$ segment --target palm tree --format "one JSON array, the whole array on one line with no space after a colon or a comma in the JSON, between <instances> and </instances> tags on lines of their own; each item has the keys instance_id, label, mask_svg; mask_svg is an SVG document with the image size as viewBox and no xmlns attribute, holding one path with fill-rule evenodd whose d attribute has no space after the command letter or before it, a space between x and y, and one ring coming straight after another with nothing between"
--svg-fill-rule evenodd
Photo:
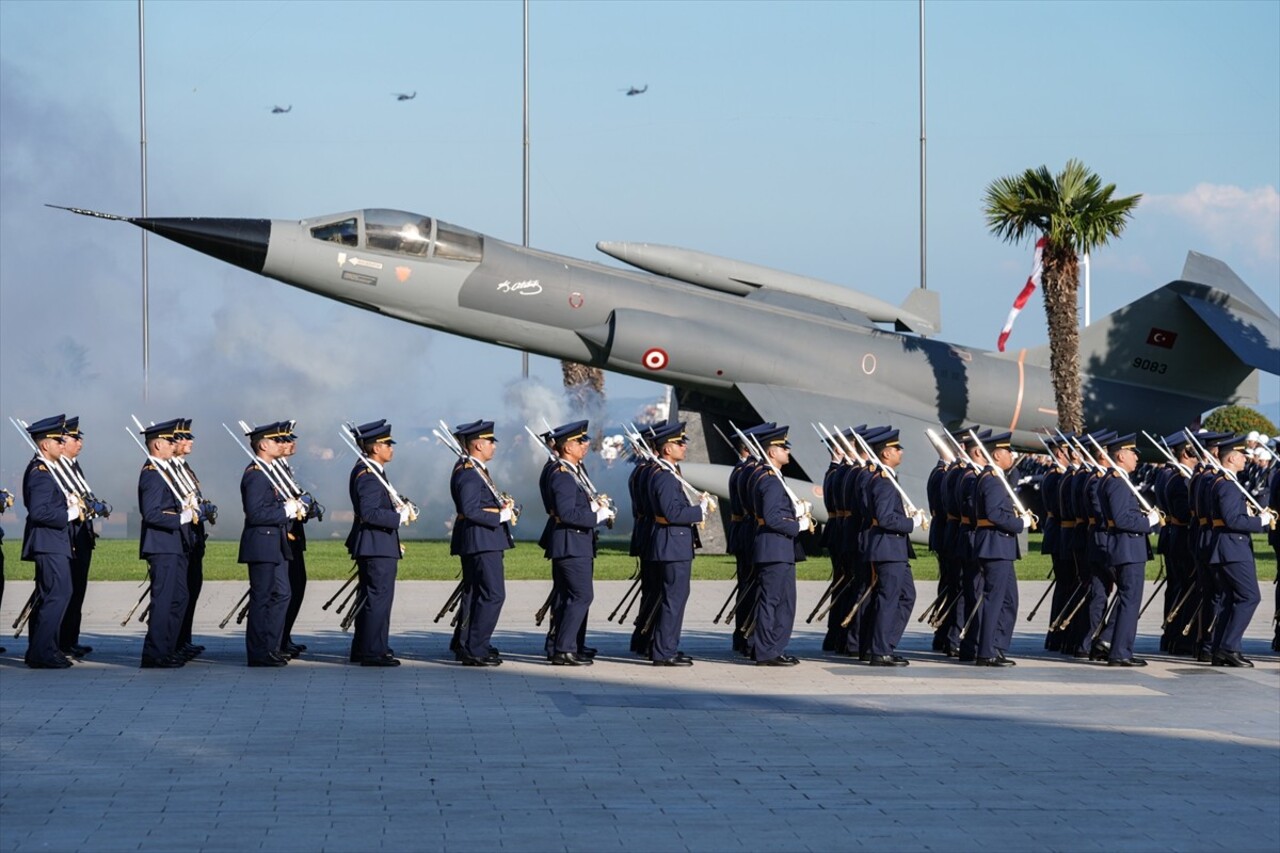
<instances>
[{"instance_id":1,"label":"palm tree","mask_svg":"<svg viewBox=\"0 0 1280 853\"><path fill-rule=\"evenodd\" d=\"M1079 363L1079 332L1077 320L1078 257L1104 245L1122 233L1142 195L1114 198L1115 184L1102 185L1101 178L1076 159L1069 160L1061 172L1053 176L1045 166L995 180L986 189L984 211L989 229L1007 242L1035 241L1042 233L1046 239L1042 257L1042 284L1050 347L1050 368L1061 429L1078 432L1083 426L1083 405Z\"/></svg>"}]
</instances>

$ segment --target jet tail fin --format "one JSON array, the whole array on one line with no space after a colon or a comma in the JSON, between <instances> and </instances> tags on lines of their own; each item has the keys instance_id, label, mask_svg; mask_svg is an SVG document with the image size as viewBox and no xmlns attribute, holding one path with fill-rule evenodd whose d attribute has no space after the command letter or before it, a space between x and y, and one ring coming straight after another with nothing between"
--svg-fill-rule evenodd
<instances>
[{"instance_id":1,"label":"jet tail fin","mask_svg":"<svg viewBox=\"0 0 1280 853\"><path fill-rule=\"evenodd\" d=\"M915 287L903 301L900 306L910 315L920 318L925 324L918 327L911 326L899 319L895 323L897 331L911 331L922 335L939 334L942 329L939 292Z\"/></svg>"},{"instance_id":2,"label":"jet tail fin","mask_svg":"<svg viewBox=\"0 0 1280 853\"><path fill-rule=\"evenodd\" d=\"M1190 251L1180 278L1111 313L1082 331L1080 339L1080 370L1093 379L1103 379L1154 388L1205 401L1205 408L1224 402L1256 403L1258 386L1257 369L1280 374L1280 318L1223 261ZM1047 346L1028 352L1027 362L1049 365Z\"/></svg>"}]
</instances>

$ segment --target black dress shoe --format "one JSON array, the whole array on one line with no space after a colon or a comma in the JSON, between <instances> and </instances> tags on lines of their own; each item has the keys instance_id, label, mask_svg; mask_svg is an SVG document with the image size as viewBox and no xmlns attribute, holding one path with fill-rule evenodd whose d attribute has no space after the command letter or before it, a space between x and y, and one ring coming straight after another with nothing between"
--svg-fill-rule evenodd
<instances>
[{"instance_id":1,"label":"black dress shoe","mask_svg":"<svg viewBox=\"0 0 1280 853\"><path fill-rule=\"evenodd\" d=\"M1015 665L1015 662L1006 658L992 658L976 657L975 664L982 667L1010 667Z\"/></svg>"},{"instance_id":2,"label":"black dress shoe","mask_svg":"<svg viewBox=\"0 0 1280 853\"><path fill-rule=\"evenodd\" d=\"M187 643L179 648L177 654L184 656L188 659L192 659L198 656L205 650L204 646Z\"/></svg>"},{"instance_id":3,"label":"black dress shoe","mask_svg":"<svg viewBox=\"0 0 1280 853\"><path fill-rule=\"evenodd\" d=\"M1089 653L1083 650L1078 650L1071 652L1071 656L1075 659L1086 659L1090 658Z\"/></svg>"},{"instance_id":4,"label":"black dress shoe","mask_svg":"<svg viewBox=\"0 0 1280 853\"><path fill-rule=\"evenodd\" d=\"M1007 657L1003 651L997 651L997 659L1005 663L1010 666L1015 666L1017 662Z\"/></svg>"},{"instance_id":5,"label":"black dress shoe","mask_svg":"<svg viewBox=\"0 0 1280 853\"><path fill-rule=\"evenodd\" d=\"M361 661L361 667L397 667L401 665L401 661L393 656L389 654L381 657L367 658Z\"/></svg>"},{"instance_id":6,"label":"black dress shoe","mask_svg":"<svg viewBox=\"0 0 1280 853\"><path fill-rule=\"evenodd\" d=\"M860 652L858 655L858 659L863 662L870 662L871 658L871 652Z\"/></svg>"},{"instance_id":7,"label":"black dress shoe","mask_svg":"<svg viewBox=\"0 0 1280 853\"><path fill-rule=\"evenodd\" d=\"M757 666L789 667L798 664L798 659L791 657L781 655L774 658L755 662Z\"/></svg>"},{"instance_id":8,"label":"black dress shoe","mask_svg":"<svg viewBox=\"0 0 1280 853\"><path fill-rule=\"evenodd\" d=\"M959 662L966 663L974 663L979 659L973 654L965 654L957 652L956 658Z\"/></svg>"},{"instance_id":9,"label":"black dress shoe","mask_svg":"<svg viewBox=\"0 0 1280 853\"><path fill-rule=\"evenodd\" d=\"M594 659L598 654L598 649L589 647L581 647L575 654L580 658Z\"/></svg>"},{"instance_id":10,"label":"black dress shoe","mask_svg":"<svg viewBox=\"0 0 1280 853\"><path fill-rule=\"evenodd\" d=\"M1207 650L1200 650L1195 655L1197 662L1206 663L1213 663L1214 658L1211 652Z\"/></svg>"},{"instance_id":11,"label":"black dress shoe","mask_svg":"<svg viewBox=\"0 0 1280 853\"><path fill-rule=\"evenodd\" d=\"M483 658L479 658L467 655L462 657L461 662L464 666L477 667L495 667L501 665L501 659L487 656Z\"/></svg>"},{"instance_id":12,"label":"black dress shoe","mask_svg":"<svg viewBox=\"0 0 1280 853\"><path fill-rule=\"evenodd\" d=\"M789 654L785 654L781 656L792 664L790 665L797 665L801 660L797 657Z\"/></svg>"},{"instance_id":13,"label":"black dress shoe","mask_svg":"<svg viewBox=\"0 0 1280 853\"><path fill-rule=\"evenodd\" d=\"M47 661L27 661L27 667L34 669L63 669L71 667L72 663L65 658L54 658Z\"/></svg>"},{"instance_id":14,"label":"black dress shoe","mask_svg":"<svg viewBox=\"0 0 1280 853\"><path fill-rule=\"evenodd\" d=\"M255 667L276 668L286 666L286 662L279 658L268 656L270 657L259 659L252 659L247 662L247 667Z\"/></svg>"},{"instance_id":15,"label":"black dress shoe","mask_svg":"<svg viewBox=\"0 0 1280 853\"><path fill-rule=\"evenodd\" d=\"M62 651L77 658L81 658L93 651L92 647L78 644L73 644L67 649Z\"/></svg>"},{"instance_id":16,"label":"black dress shoe","mask_svg":"<svg viewBox=\"0 0 1280 853\"><path fill-rule=\"evenodd\" d=\"M278 661L283 665L287 665L289 661L288 657L283 654L279 652L270 652L269 657Z\"/></svg>"},{"instance_id":17,"label":"black dress shoe","mask_svg":"<svg viewBox=\"0 0 1280 853\"><path fill-rule=\"evenodd\" d=\"M693 658L682 651L677 651L674 657L675 660L680 661L686 661L691 663L695 660Z\"/></svg>"},{"instance_id":18,"label":"black dress shoe","mask_svg":"<svg viewBox=\"0 0 1280 853\"><path fill-rule=\"evenodd\" d=\"M146 669L153 668L178 668L185 665L185 661L173 656L168 656L160 658L153 658L144 655L141 660L140 668Z\"/></svg>"},{"instance_id":19,"label":"black dress shoe","mask_svg":"<svg viewBox=\"0 0 1280 853\"><path fill-rule=\"evenodd\" d=\"M296 650L296 655L306 651L308 647L304 644L300 644L291 642L286 644L286 645L291 651Z\"/></svg>"},{"instance_id":20,"label":"black dress shoe","mask_svg":"<svg viewBox=\"0 0 1280 853\"><path fill-rule=\"evenodd\" d=\"M1108 660L1108 666L1113 667L1144 667L1148 665L1145 659L1135 657L1127 659Z\"/></svg>"},{"instance_id":21,"label":"black dress shoe","mask_svg":"<svg viewBox=\"0 0 1280 853\"><path fill-rule=\"evenodd\" d=\"M552 655L550 661L552 665L561 666L588 666L594 662L588 659L583 659L572 653L568 652L557 652Z\"/></svg>"},{"instance_id":22,"label":"black dress shoe","mask_svg":"<svg viewBox=\"0 0 1280 853\"><path fill-rule=\"evenodd\" d=\"M1223 666L1237 668L1251 668L1255 666L1252 661L1246 658L1238 651L1221 651L1213 656L1212 665L1217 666Z\"/></svg>"},{"instance_id":23,"label":"black dress shoe","mask_svg":"<svg viewBox=\"0 0 1280 853\"><path fill-rule=\"evenodd\" d=\"M668 659L662 659L651 661L652 666L665 667L687 667L693 665L693 660L687 657L683 658L678 656Z\"/></svg>"},{"instance_id":24,"label":"black dress shoe","mask_svg":"<svg viewBox=\"0 0 1280 853\"><path fill-rule=\"evenodd\" d=\"M890 655L872 655L869 662L871 666L887 667L904 667L909 665L909 661L901 657Z\"/></svg>"}]
</instances>

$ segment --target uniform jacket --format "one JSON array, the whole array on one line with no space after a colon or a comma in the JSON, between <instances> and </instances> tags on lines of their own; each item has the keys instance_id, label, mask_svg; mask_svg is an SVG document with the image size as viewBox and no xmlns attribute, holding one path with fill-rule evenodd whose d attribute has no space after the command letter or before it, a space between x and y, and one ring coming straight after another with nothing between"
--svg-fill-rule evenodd
<instances>
[{"instance_id":1,"label":"uniform jacket","mask_svg":"<svg viewBox=\"0 0 1280 853\"><path fill-rule=\"evenodd\" d=\"M207 533L204 519L200 518L189 525L187 532L191 552L203 552L208 535ZM185 460L185 456L177 461L185 470L196 485L197 493L201 498L204 496L200 494L200 481L193 468Z\"/></svg>"},{"instance_id":2,"label":"uniform jacket","mask_svg":"<svg viewBox=\"0 0 1280 853\"><path fill-rule=\"evenodd\" d=\"M800 531L800 525L795 513L795 508L779 476L767 466L763 466L765 471L756 482L753 502L757 515L757 528L752 551L752 563L787 562L797 562L805 560L803 550L797 541Z\"/></svg>"},{"instance_id":3,"label":"uniform jacket","mask_svg":"<svg viewBox=\"0 0 1280 853\"><path fill-rule=\"evenodd\" d=\"M1266 506L1280 516L1280 462L1272 466ZM1268 532L1268 542L1275 549L1280 549L1280 525Z\"/></svg>"},{"instance_id":4,"label":"uniform jacket","mask_svg":"<svg viewBox=\"0 0 1280 853\"><path fill-rule=\"evenodd\" d=\"M149 460L143 465L140 475L138 489L138 504L141 517L140 557L157 555L185 555L189 549L189 539L181 520L181 506L154 463Z\"/></svg>"},{"instance_id":5,"label":"uniform jacket","mask_svg":"<svg viewBox=\"0 0 1280 853\"><path fill-rule=\"evenodd\" d=\"M973 557L982 560L1015 560L1021 557L1020 546L1017 536L1024 528L1023 520L1017 516L1012 500L992 468L986 467L976 478L974 492L974 507L976 528L973 538Z\"/></svg>"},{"instance_id":6,"label":"uniform jacket","mask_svg":"<svg viewBox=\"0 0 1280 853\"><path fill-rule=\"evenodd\" d=\"M1044 554L1057 554L1059 549L1061 509L1059 486L1063 478L1063 471L1055 465L1041 478L1040 491L1046 518L1042 521L1043 536L1041 550Z\"/></svg>"},{"instance_id":7,"label":"uniform jacket","mask_svg":"<svg viewBox=\"0 0 1280 853\"><path fill-rule=\"evenodd\" d=\"M628 481L628 490L632 504L633 526L628 555L648 559L647 555L653 527L652 511L649 505L649 490L648 482L654 466L650 461L640 460L634 466Z\"/></svg>"},{"instance_id":8,"label":"uniform jacket","mask_svg":"<svg viewBox=\"0 0 1280 853\"><path fill-rule=\"evenodd\" d=\"M358 460L349 475L349 493L354 513L353 525L346 541L348 550L353 558L376 557L388 557L399 559L401 555L399 536L400 517L386 488L363 460Z\"/></svg>"},{"instance_id":9,"label":"uniform jacket","mask_svg":"<svg viewBox=\"0 0 1280 853\"><path fill-rule=\"evenodd\" d=\"M1213 480L1211 495L1210 512L1212 536L1207 561L1213 565L1235 562L1253 562L1253 550L1251 534L1264 531L1261 517L1248 514L1248 505L1240 489L1224 475Z\"/></svg>"},{"instance_id":10,"label":"uniform jacket","mask_svg":"<svg viewBox=\"0 0 1280 853\"><path fill-rule=\"evenodd\" d=\"M487 474L472 457L455 463L450 482L450 491L457 512L451 538L451 555L466 555L510 549L514 545L507 522L500 521L501 505L486 479Z\"/></svg>"},{"instance_id":11,"label":"uniform jacket","mask_svg":"<svg viewBox=\"0 0 1280 853\"><path fill-rule=\"evenodd\" d=\"M70 530L67 517L68 509L67 499L57 485L47 463L42 457L36 456L29 462L24 474L22 488L23 505L28 510L24 530L21 560L33 561L36 554L55 554L72 557L72 548Z\"/></svg>"},{"instance_id":12,"label":"uniform jacket","mask_svg":"<svg viewBox=\"0 0 1280 853\"><path fill-rule=\"evenodd\" d=\"M865 538L866 547L863 558L868 562L905 562L915 556L908 537L914 526L911 518L907 516L902 499L891 479L894 474L882 468L877 470L868 482L868 503L872 519Z\"/></svg>"},{"instance_id":13,"label":"uniform jacket","mask_svg":"<svg viewBox=\"0 0 1280 853\"><path fill-rule=\"evenodd\" d=\"M942 500L942 484L948 469L946 463L940 459L930 473L926 483L926 494L930 518L930 525L928 533L928 550L937 553L944 553L945 520L946 516Z\"/></svg>"},{"instance_id":14,"label":"uniform jacket","mask_svg":"<svg viewBox=\"0 0 1280 853\"><path fill-rule=\"evenodd\" d=\"M703 519L701 507L690 503L674 473L657 464L648 480L649 503L653 513L653 527L646 556L650 561L675 562L692 560L695 547L701 547L695 525Z\"/></svg>"},{"instance_id":15,"label":"uniform jacket","mask_svg":"<svg viewBox=\"0 0 1280 853\"><path fill-rule=\"evenodd\" d=\"M1108 564L1112 566L1136 563L1145 563L1152 555L1147 535L1152 528L1132 491L1123 481L1127 474L1112 468L1099 488L1103 515L1106 519L1106 551Z\"/></svg>"},{"instance_id":16,"label":"uniform jacket","mask_svg":"<svg viewBox=\"0 0 1280 853\"><path fill-rule=\"evenodd\" d=\"M548 517L548 523L539 542L547 558L554 559L569 557L594 557L597 535L596 513L591 509L590 499L579 482L570 461L548 462L540 481L540 489Z\"/></svg>"},{"instance_id":17,"label":"uniform jacket","mask_svg":"<svg viewBox=\"0 0 1280 853\"><path fill-rule=\"evenodd\" d=\"M78 557L84 557L96 547L97 535L90 519L76 520L69 522L69 526L73 551ZM71 460L72 468L83 478L83 473L77 460Z\"/></svg>"},{"instance_id":18,"label":"uniform jacket","mask_svg":"<svg viewBox=\"0 0 1280 853\"><path fill-rule=\"evenodd\" d=\"M740 555L745 553L743 549L745 508L741 488L741 480L749 470L750 457L741 457L734 465L729 475L727 491L729 499L730 519L726 531L726 547L729 554Z\"/></svg>"},{"instance_id":19,"label":"uniform jacket","mask_svg":"<svg viewBox=\"0 0 1280 853\"><path fill-rule=\"evenodd\" d=\"M240 489L245 520L237 559L239 563L262 562L287 562L293 557L287 535L290 521L284 510L284 498L272 485L266 474L251 462L242 473Z\"/></svg>"}]
</instances>

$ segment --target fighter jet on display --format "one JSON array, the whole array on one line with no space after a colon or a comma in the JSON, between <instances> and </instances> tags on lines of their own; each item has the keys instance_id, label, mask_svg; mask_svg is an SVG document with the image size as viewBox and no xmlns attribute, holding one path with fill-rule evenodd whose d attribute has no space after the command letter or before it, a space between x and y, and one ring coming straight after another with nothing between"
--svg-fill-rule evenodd
<instances>
[{"instance_id":1,"label":"fighter jet on display","mask_svg":"<svg viewBox=\"0 0 1280 853\"><path fill-rule=\"evenodd\" d=\"M281 107L277 105L272 107L271 112L274 114L283 114L291 112L292 106L291 104L287 107Z\"/></svg>"},{"instance_id":2,"label":"fighter jet on display","mask_svg":"<svg viewBox=\"0 0 1280 853\"><path fill-rule=\"evenodd\" d=\"M819 483L829 458L808 423L845 426L857 423L890 424L901 429L907 453L899 473L904 486L923 506L925 478L936 458L922 432L928 427L976 424L1012 431L1019 446L1039 449L1037 435L1057 426L1046 347L1001 354L924 337L940 329L936 292L914 289L900 307L835 284L685 249L639 243L598 243L598 249L639 269L627 270L525 248L417 213L374 208L294 221L258 219L131 218L67 207L75 213L125 221L244 269L339 301L429 328L559 359L566 359L675 386L681 406L704 413L724 429L769 420L791 424L796 468L785 473ZM1180 277L1083 329L1080 340L1087 424L1117 429L1171 432L1223 402L1256 402L1259 370L1280 372L1280 319L1224 262L1191 252ZM721 441L707 439L713 461L729 461ZM722 469L697 475L723 491Z\"/></svg>"},{"instance_id":3,"label":"fighter jet on display","mask_svg":"<svg viewBox=\"0 0 1280 853\"><path fill-rule=\"evenodd\" d=\"M639 88L632 86L624 90L618 90L621 91L625 91L626 96L634 96L644 94L648 88L647 83L644 86Z\"/></svg>"},{"instance_id":4,"label":"fighter jet on display","mask_svg":"<svg viewBox=\"0 0 1280 853\"><path fill-rule=\"evenodd\" d=\"M395 97L397 101L406 101L413 100L416 96L416 89L412 94L398 93L394 93L392 97Z\"/></svg>"}]
</instances>

